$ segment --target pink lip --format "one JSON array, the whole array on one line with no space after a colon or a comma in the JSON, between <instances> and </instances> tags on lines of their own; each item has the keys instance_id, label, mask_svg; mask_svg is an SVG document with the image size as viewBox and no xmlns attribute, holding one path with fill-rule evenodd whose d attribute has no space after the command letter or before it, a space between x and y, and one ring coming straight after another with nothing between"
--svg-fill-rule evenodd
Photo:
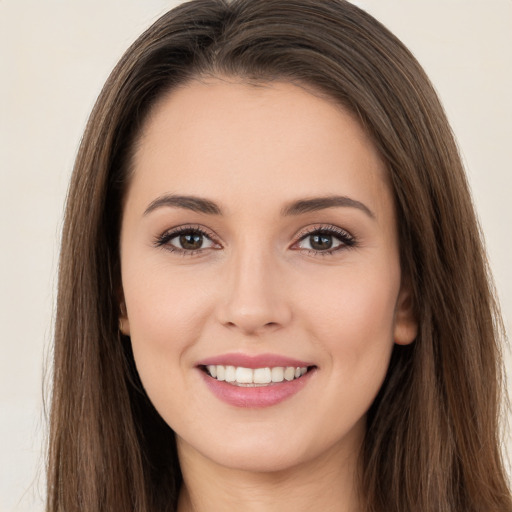
<instances>
[{"instance_id":1,"label":"pink lip","mask_svg":"<svg viewBox=\"0 0 512 512\"><path fill-rule=\"evenodd\" d=\"M231 353L213 357L203 360L198 363L198 366L219 365L242 367L254 369L256 368L275 367L306 367L313 366L313 363L290 358L275 354L269 354L251 355L235 353Z\"/></svg>"},{"instance_id":2,"label":"pink lip","mask_svg":"<svg viewBox=\"0 0 512 512\"><path fill-rule=\"evenodd\" d=\"M316 370L311 370L303 376L292 381L285 381L266 386L256 387L242 387L233 385L223 381L219 381L213 378L203 371L200 372L203 378L205 383L213 394L222 401L233 406L245 408L261 408L275 405L291 397L300 391L308 383Z\"/></svg>"},{"instance_id":3,"label":"pink lip","mask_svg":"<svg viewBox=\"0 0 512 512\"><path fill-rule=\"evenodd\" d=\"M307 362L274 354L263 354L256 356L241 354L223 354L225 355L209 358L201 361L197 366L204 381L208 388L218 399L232 406L246 408L261 408L275 405L295 395L307 385L316 372L316 368L310 369L306 374L299 378L291 381L285 381L264 386L252 387L237 386L223 381L219 381L209 375L203 370L203 366L214 365L239 366L247 368L282 367L308 367L315 366Z\"/></svg>"}]
</instances>

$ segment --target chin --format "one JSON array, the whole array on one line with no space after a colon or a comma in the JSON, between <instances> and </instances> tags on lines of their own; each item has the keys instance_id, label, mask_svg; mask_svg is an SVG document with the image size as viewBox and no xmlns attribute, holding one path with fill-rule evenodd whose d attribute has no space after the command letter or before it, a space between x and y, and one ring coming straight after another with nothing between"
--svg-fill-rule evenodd
<instances>
[{"instance_id":1,"label":"chin","mask_svg":"<svg viewBox=\"0 0 512 512\"><path fill-rule=\"evenodd\" d=\"M220 453L203 454L215 463L228 469L252 473L269 473L282 472L293 468L308 461L304 454L298 454L291 449L281 450L277 450L273 447L262 445L249 447L245 450L224 450Z\"/></svg>"},{"instance_id":2,"label":"chin","mask_svg":"<svg viewBox=\"0 0 512 512\"><path fill-rule=\"evenodd\" d=\"M315 432L311 426L304 425L304 429L296 428L291 431L284 428L271 429L266 425L252 425L252 428L228 432L220 439L215 436L205 436L194 446L192 438L187 441L180 438L178 442L180 458L193 452L201 458L209 460L213 464L232 470L256 473L276 473L317 464L322 465L327 459L338 458L345 461L357 459L364 433L364 418L352 428L343 433L337 432ZM255 426L259 431L254 431Z\"/></svg>"}]
</instances>

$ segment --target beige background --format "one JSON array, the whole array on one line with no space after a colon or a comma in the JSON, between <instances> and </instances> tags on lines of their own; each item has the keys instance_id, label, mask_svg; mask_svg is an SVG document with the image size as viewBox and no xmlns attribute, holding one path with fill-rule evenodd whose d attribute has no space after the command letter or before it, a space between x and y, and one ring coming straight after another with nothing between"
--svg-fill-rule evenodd
<instances>
[{"instance_id":1,"label":"beige background","mask_svg":"<svg viewBox=\"0 0 512 512\"><path fill-rule=\"evenodd\" d=\"M62 209L71 167L88 113L108 73L129 43L160 14L179 2L156 0L0 0L0 323L2 336L0 350L0 512L42 511L45 422L42 403L44 358L49 352ZM440 94L459 141L472 186L509 332L512 319L512 171L512 0L364 0L357 2L383 22L409 46L426 69Z\"/></svg>"}]
</instances>

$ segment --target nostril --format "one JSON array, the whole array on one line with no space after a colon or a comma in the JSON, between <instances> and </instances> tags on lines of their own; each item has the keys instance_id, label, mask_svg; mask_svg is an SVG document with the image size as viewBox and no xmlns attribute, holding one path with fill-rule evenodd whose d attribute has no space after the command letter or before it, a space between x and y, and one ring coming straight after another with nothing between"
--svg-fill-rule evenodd
<instances>
[{"instance_id":1,"label":"nostril","mask_svg":"<svg viewBox=\"0 0 512 512\"><path fill-rule=\"evenodd\" d=\"M281 326L280 322L273 321L265 322L265 320L257 316L241 315L240 317L234 320L225 321L223 325L231 329L239 329L243 331L247 334L256 334L277 329Z\"/></svg>"}]
</instances>

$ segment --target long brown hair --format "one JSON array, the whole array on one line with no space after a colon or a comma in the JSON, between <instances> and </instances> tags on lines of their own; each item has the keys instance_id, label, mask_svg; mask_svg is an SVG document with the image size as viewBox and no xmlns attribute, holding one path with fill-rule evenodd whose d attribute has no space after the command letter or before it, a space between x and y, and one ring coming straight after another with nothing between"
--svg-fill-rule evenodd
<instances>
[{"instance_id":1,"label":"long brown hair","mask_svg":"<svg viewBox=\"0 0 512 512\"><path fill-rule=\"evenodd\" d=\"M197 76L224 75L259 81L282 80L310 85L353 111L374 142L388 168L398 214L402 271L411 286L420 331L412 346L395 346L386 380L367 417L367 433L362 452L361 489L367 512L512 511L512 504L501 459L499 437L501 366L499 343L502 333L478 226L457 148L441 105L425 73L403 44L370 15L343 0L197 0L183 4L164 15L131 46L109 77L92 112L78 154L68 196L62 241L56 325L47 508L48 512L174 511L181 480L173 433L150 404L138 378L128 338L120 336L118 328L120 279L118 241L123 197L129 181L132 152L142 125L155 101L174 88Z\"/></svg>"}]
</instances>

